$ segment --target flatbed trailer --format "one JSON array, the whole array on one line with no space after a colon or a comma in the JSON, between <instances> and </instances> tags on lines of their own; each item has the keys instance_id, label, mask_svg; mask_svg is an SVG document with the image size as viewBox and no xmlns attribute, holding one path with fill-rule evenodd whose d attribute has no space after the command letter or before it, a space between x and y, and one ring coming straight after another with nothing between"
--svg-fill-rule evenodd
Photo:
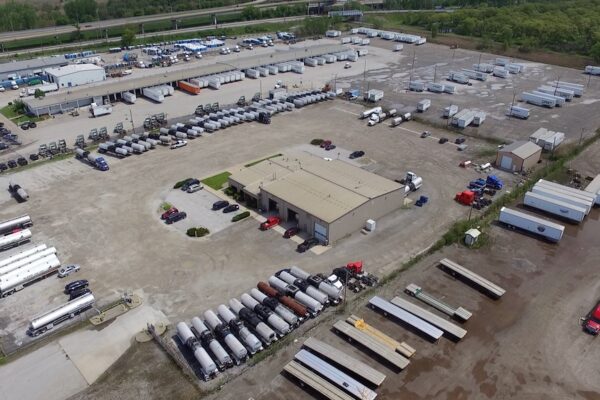
<instances>
[{"instance_id":1,"label":"flatbed trailer","mask_svg":"<svg viewBox=\"0 0 600 400\"><path fill-rule=\"evenodd\" d=\"M346 319L346 322L358 329L368 334L393 350L408 358L412 357L416 351L415 349L403 342L399 342L394 339L383 332L366 323L363 319L354 315L352 315Z\"/></svg>"},{"instance_id":2,"label":"flatbed trailer","mask_svg":"<svg viewBox=\"0 0 600 400\"><path fill-rule=\"evenodd\" d=\"M405 292L410 295L416 298L438 310L452 317L457 318L463 321L467 321L472 315L471 312L461 307L454 307L446 303L423 291L421 287L413 283L411 283L406 287Z\"/></svg>"},{"instance_id":3,"label":"flatbed trailer","mask_svg":"<svg viewBox=\"0 0 600 400\"><path fill-rule=\"evenodd\" d=\"M364 385L317 356L311 353L306 350L302 349L295 355L295 359L335 384L350 394L360 399L369 400L374 400L378 396L375 392Z\"/></svg>"},{"instance_id":4,"label":"flatbed trailer","mask_svg":"<svg viewBox=\"0 0 600 400\"><path fill-rule=\"evenodd\" d=\"M391 301L391 303L414 315L435 326L458 339L462 339L467 334L466 330L439 316L419 306L399 297L394 297Z\"/></svg>"},{"instance_id":5,"label":"flatbed trailer","mask_svg":"<svg viewBox=\"0 0 600 400\"><path fill-rule=\"evenodd\" d=\"M401 355L393 351L388 347L382 344L363 332L348 324L342 320L338 320L333 326L336 331L347 337L349 341L355 341L387 361L399 369L404 369L409 365L410 361Z\"/></svg>"},{"instance_id":6,"label":"flatbed trailer","mask_svg":"<svg viewBox=\"0 0 600 400\"><path fill-rule=\"evenodd\" d=\"M468 269L446 258L439 261L444 271L455 277L460 277L469 281L477 285L493 296L495 298L500 298L507 291L499 286Z\"/></svg>"},{"instance_id":7,"label":"flatbed trailer","mask_svg":"<svg viewBox=\"0 0 600 400\"><path fill-rule=\"evenodd\" d=\"M324 397L330 400L354 400L354 398L341 390L326 380L302 365L295 361L291 361L283 368L286 372L297 379L303 384L308 386L319 393Z\"/></svg>"},{"instance_id":8,"label":"flatbed trailer","mask_svg":"<svg viewBox=\"0 0 600 400\"><path fill-rule=\"evenodd\" d=\"M368 365L327 344L311 337L304 342L303 346L313 352L318 354L360 377L361 379L370 383L376 386L380 386L386 378L386 375L374 369Z\"/></svg>"},{"instance_id":9,"label":"flatbed trailer","mask_svg":"<svg viewBox=\"0 0 600 400\"><path fill-rule=\"evenodd\" d=\"M443 331L429 323L382 298L378 296L375 296L369 300L371 306L381 310L386 316L391 315L418 330L428 337L436 341L443 335Z\"/></svg>"}]
</instances>

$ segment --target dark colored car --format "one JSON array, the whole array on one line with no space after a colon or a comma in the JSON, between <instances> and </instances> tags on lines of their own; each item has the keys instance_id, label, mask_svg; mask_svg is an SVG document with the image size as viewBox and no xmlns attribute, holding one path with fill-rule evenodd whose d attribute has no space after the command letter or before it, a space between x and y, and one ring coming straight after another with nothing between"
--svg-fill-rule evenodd
<instances>
[{"instance_id":1,"label":"dark colored car","mask_svg":"<svg viewBox=\"0 0 600 400\"><path fill-rule=\"evenodd\" d=\"M353 151L349 156L350 159L354 159L359 158L363 156L364 156L365 152L363 151Z\"/></svg>"},{"instance_id":2,"label":"dark colored car","mask_svg":"<svg viewBox=\"0 0 600 400\"><path fill-rule=\"evenodd\" d=\"M6 144L2 142L0 142L0 150L4 150L9 148L10 147Z\"/></svg>"},{"instance_id":3,"label":"dark colored car","mask_svg":"<svg viewBox=\"0 0 600 400\"><path fill-rule=\"evenodd\" d=\"M161 216L161 219L164 220L168 218L171 214L179 212L179 211L177 208L173 207L163 213Z\"/></svg>"},{"instance_id":4,"label":"dark colored car","mask_svg":"<svg viewBox=\"0 0 600 400\"><path fill-rule=\"evenodd\" d=\"M75 290L81 289L89 286L89 281L84 279L85 280L78 280L71 282L66 285L65 284L65 288L64 293L69 293Z\"/></svg>"},{"instance_id":5,"label":"dark colored car","mask_svg":"<svg viewBox=\"0 0 600 400\"><path fill-rule=\"evenodd\" d=\"M177 213L173 213L166 218L165 221L168 224L172 224L181 220L185 219L187 216L188 215L184 212L175 212Z\"/></svg>"},{"instance_id":6,"label":"dark colored car","mask_svg":"<svg viewBox=\"0 0 600 400\"><path fill-rule=\"evenodd\" d=\"M461 144L465 142L465 138L463 137L458 137L460 138L456 138L455 143L456 144Z\"/></svg>"},{"instance_id":7,"label":"dark colored car","mask_svg":"<svg viewBox=\"0 0 600 400\"><path fill-rule=\"evenodd\" d=\"M25 122L21 124L20 127L23 130L28 130L30 126L29 127L29 122Z\"/></svg>"},{"instance_id":8,"label":"dark colored car","mask_svg":"<svg viewBox=\"0 0 600 400\"><path fill-rule=\"evenodd\" d=\"M326 148L328 146L332 145L332 144L331 140L325 140L321 143L320 147L322 148Z\"/></svg>"},{"instance_id":9,"label":"dark colored car","mask_svg":"<svg viewBox=\"0 0 600 400\"><path fill-rule=\"evenodd\" d=\"M69 296L69 301L73 300L86 294L91 293L91 291L88 287L84 287L74 290L70 291Z\"/></svg>"},{"instance_id":10,"label":"dark colored car","mask_svg":"<svg viewBox=\"0 0 600 400\"><path fill-rule=\"evenodd\" d=\"M179 188L183 191L187 191L187 190L191 185L195 184L199 184L201 182L197 179L189 179Z\"/></svg>"},{"instance_id":11,"label":"dark colored car","mask_svg":"<svg viewBox=\"0 0 600 400\"><path fill-rule=\"evenodd\" d=\"M298 234L300 230L298 227L293 227L288 229L284 232L283 238L289 238Z\"/></svg>"},{"instance_id":12,"label":"dark colored car","mask_svg":"<svg viewBox=\"0 0 600 400\"><path fill-rule=\"evenodd\" d=\"M232 204L227 206L223 209L223 213L228 213L233 212L239 210L239 205L237 204Z\"/></svg>"},{"instance_id":13,"label":"dark colored car","mask_svg":"<svg viewBox=\"0 0 600 400\"><path fill-rule=\"evenodd\" d=\"M9 168L16 168L17 166L17 162L14 160L9 160L8 163L7 162Z\"/></svg>"},{"instance_id":14,"label":"dark colored car","mask_svg":"<svg viewBox=\"0 0 600 400\"><path fill-rule=\"evenodd\" d=\"M29 128L33 128L32 129L37 127L37 124L35 122L31 121L29 123Z\"/></svg>"},{"instance_id":15,"label":"dark colored car","mask_svg":"<svg viewBox=\"0 0 600 400\"><path fill-rule=\"evenodd\" d=\"M336 148L336 145L332 144L329 145L325 147L325 150L328 151L332 150Z\"/></svg>"},{"instance_id":16,"label":"dark colored car","mask_svg":"<svg viewBox=\"0 0 600 400\"><path fill-rule=\"evenodd\" d=\"M24 157L20 157L17 159L17 163L21 166L24 166L28 164L28 162Z\"/></svg>"},{"instance_id":17,"label":"dark colored car","mask_svg":"<svg viewBox=\"0 0 600 400\"><path fill-rule=\"evenodd\" d=\"M212 209L213 210L219 210L229 206L229 202L227 201L222 200L214 203L213 202Z\"/></svg>"},{"instance_id":18,"label":"dark colored car","mask_svg":"<svg viewBox=\"0 0 600 400\"><path fill-rule=\"evenodd\" d=\"M8 166L4 163L0 163L0 171L4 171L8 169Z\"/></svg>"},{"instance_id":19,"label":"dark colored car","mask_svg":"<svg viewBox=\"0 0 600 400\"><path fill-rule=\"evenodd\" d=\"M439 144L443 144L449 141L448 140L448 139L444 137L443 137L439 139Z\"/></svg>"},{"instance_id":20,"label":"dark colored car","mask_svg":"<svg viewBox=\"0 0 600 400\"><path fill-rule=\"evenodd\" d=\"M29 158L30 158L31 161L35 161L39 159L39 155L35 153L32 153Z\"/></svg>"},{"instance_id":21,"label":"dark colored car","mask_svg":"<svg viewBox=\"0 0 600 400\"><path fill-rule=\"evenodd\" d=\"M309 238L302 243L297 246L297 251L301 253L302 253L319 244L319 241L315 238Z\"/></svg>"}]
</instances>

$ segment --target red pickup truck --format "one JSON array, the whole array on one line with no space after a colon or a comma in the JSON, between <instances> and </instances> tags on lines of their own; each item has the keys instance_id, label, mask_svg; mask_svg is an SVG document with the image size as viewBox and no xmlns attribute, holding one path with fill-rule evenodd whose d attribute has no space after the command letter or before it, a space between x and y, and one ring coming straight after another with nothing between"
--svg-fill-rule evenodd
<instances>
[{"instance_id":1,"label":"red pickup truck","mask_svg":"<svg viewBox=\"0 0 600 400\"><path fill-rule=\"evenodd\" d=\"M267 220L264 222L260 224L260 229L264 231L265 230L267 230L279 224L280 222L280 218L275 216L270 216L272 217L267 217Z\"/></svg>"},{"instance_id":2,"label":"red pickup truck","mask_svg":"<svg viewBox=\"0 0 600 400\"><path fill-rule=\"evenodd\" d=\"M592 311L584 321L584 327L585 331L593 335L598 335L600 332L600 303L598 303Z\"/></svg>"}]
</instances>

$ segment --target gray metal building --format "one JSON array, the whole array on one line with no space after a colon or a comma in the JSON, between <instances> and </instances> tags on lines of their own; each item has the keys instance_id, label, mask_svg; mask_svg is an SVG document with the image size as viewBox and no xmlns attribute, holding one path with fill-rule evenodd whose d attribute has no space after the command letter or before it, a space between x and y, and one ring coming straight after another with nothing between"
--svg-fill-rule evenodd
<instances>
[{"instance_id":1,"label":"gray metal building","mask_svg":"<svg viewBox=\"0 0 600 400\"><path fill-rule=\"evenodd\" d=\"M106 81L100 84L71 89L67 91L63 90L38 99L28 99L24 101L29 113L33 115L57 114L67 112L75 108L88 106L93 102L104 105L106 101L111 102L120 100L122 93L129 91L141 96L142 88L166 84L176 86L177 81L206 76L237 70L243 71L250 68L280 63L349 50L348 47L337 45L320 45L304 48L297 48L291 47L290 50L233 59L228 62L218 62L209 65L195 66L187 69L174 71L162 70L154 75Z\"/></svg>"},{"instance_id":2,"label":"gray metal building","mask_svg":"<svg viewBox=\"0 0 600 400\"><path fill-rule=\"evenodd\" d=\"M64 66L68 65L69 61L63 56L55 56L51 57L46 57L27 60L9 62L0 64L0 80L6 80L13 76L21 76L21 77L39 74L42 74L43 70L49 68Z\"/></svg>"},{"instance_id":3,"label":"gray metal building","mask_svg":"<svg viewBox=\"0 0 600 400\"><path fill-rule=\"evenodd\" d=\"M247 201L254 202L264 213L275 214L325 243L331 243L363 228L368 219L378 219L402 206L404 199L404 188L400 184L369 172L344 161L338 160L328 161L308 153L300 152L275 157L252 166L235 171L229 178L229 185L242 193Z\"/></svg>"},{"instance_id":4,"label":"gray metal building","mask_svg":"<svg viewBox=\"0 0 600 400\"><path fill-rule=\"evenodd\" d=\"M45 73L48 75L50 82L57 84L59 88L68 88L106 81L106 74L104 68L91 64L72 64L65 66L45 69Z\"/></svg>"}]
</instances>

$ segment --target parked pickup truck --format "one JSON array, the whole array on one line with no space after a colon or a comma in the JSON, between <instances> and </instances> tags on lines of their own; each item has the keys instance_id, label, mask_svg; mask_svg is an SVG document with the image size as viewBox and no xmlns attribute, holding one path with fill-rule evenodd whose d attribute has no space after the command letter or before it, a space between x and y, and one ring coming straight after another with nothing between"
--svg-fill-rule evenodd
<instances>
[{"instance_id":1,"label":"parked pickup truck","mask_svg":"<svg viewBox=\"0 0 600 400\"><path fill-rule=\"evenodd\" d=\"M589 315L585 318L584 323L584 330L589 333L595 336L600 333L600 303L598 303Z\"/></svg>"},{"instance_id":2,"label":"parked pickup truck","mask_svg":"<svg viewBox=\"0 0 600 400\"><path fill-rule=\"evenodd\" d=\"M260 229L264 231L272 228L280 223L280 218L275 216L272 216L267 218L267 220L260 224Z\"/></svg>"}]
</instances>

